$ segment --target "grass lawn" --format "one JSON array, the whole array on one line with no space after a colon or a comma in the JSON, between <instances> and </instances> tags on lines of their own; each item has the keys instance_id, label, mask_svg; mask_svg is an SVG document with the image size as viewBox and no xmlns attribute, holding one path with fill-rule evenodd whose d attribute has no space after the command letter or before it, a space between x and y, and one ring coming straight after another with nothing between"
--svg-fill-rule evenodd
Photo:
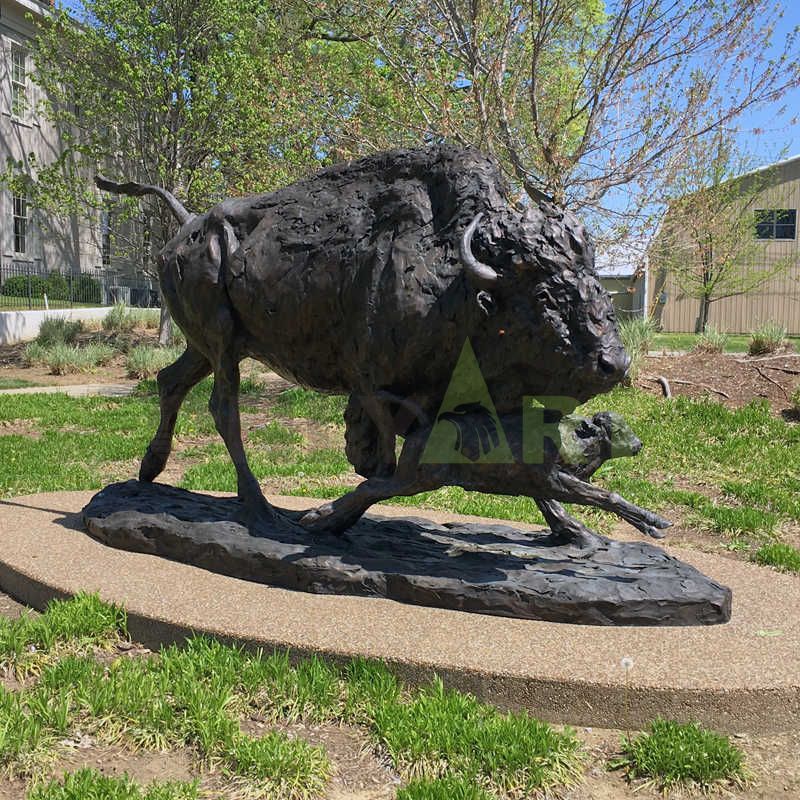
<instances>
[{"instance_id":1,"label":"grass lawn","mask_svg":"<svg viewBox=\"0 0 800 800\"><path fill-rule=\"evenodd\" d=\"M655 333L651 347L651 351L691 351L697 343L698 335L690 333ZM751 338L749 334L729 334L725 347L725 352L734 353L746 353ZM800 349L800 337L794 336L786 337L796 350Z\"/></svg>"},{"instance_id":2,"label":"grass lawn","mask_svg":"<svg viewBox=\"0 0 800 800\"><path fill-rule=\"evenodd\" d=\"M797 572L796 548L781 542L784 530L796 530L800 519L800 426L772 416L766 403L756 402L734 411L716 403L680 397L668 402L637 390L618 388L583 407L585 413L608 408L622 413L646 446L637 457L609 461L597 472L596 481L636 503L664 513L694 530L700 529L721 545L759 555L760 561ZM158 408L153 381L143 381L137 394L128 398L71 398L59 395L0 396L0 420L9 432L0 437L0 496L59 490L98 489L110 480L132 477L158 421ZM355 476L344 455L342 417L345 399L292 388L277 397L270 414L278 418L251 431L246 445L255 476L276 493L331 497L351 489ZM181 483L185 488L236 492L235 472L206 408L211 385L207 379L191 392L178 419L177 437L197 442L172 457L187 465ZM398 504L513 520L543 523L533 499L471 493L454 486L432 492L392 501ZM581 506L572 509L592 527L607 531L617 518ZM260 396L261 386L248 380L242 384L242 409L246 419ZM288 424L301 418L327 433L322 445ZM781 548L763 546L781 543Z\"/></svg>"},{"instance_id":3,"label":"grass lawn","mask_svg":"<svg viewBox=\"0 0 800 800\"><path fill-rule=\"evenodd\" d=\"M33 382L24 379L12 378L4 378L0 376L0 390L10 389L25 388L37 385Z\"/></svg>"},{"instance_id":4,"label":"grass lawn","mask_svg":"<svg viewBox=\"0 0 800 800\"><path fill-rule=\"evenodd\" d=\"M247 652L202 636L143 656L126 656L126 612L91 595L80 595L69 601L53 601L43 615L0 620L0 660L8 678L0 688L0 770L25 780L28 800L188 800L207 796L272 800L305 800L322 795L334 769L326 748L286 732L290 724L303 731L323 725L342 726L358 734L404 783L397 800L520 800L574 785L581 778L588 756L572 728L558 729L523 712L503 712L467 694L447 689L439 678L414 689L403 684L381 663L358 659L336 666L314 657L292 663L286 653ZM623 743L620 757L606 766L625 767L631 776L667 786L677 784L702 787L742 785L747 777L741 752L724 737L698 727L659 721L649 731ZM75 739L128 750L189 753L197 779L138 785L125 775L116 778L86 767L62 774L57 763ZM211 794L200 784L211 775L216 784ZM260 720L257 733L247 723Z\"/></svg>"},{"instance_id":5,"label":"grass lawn","mask_svg":"<svg viewBox=\"0 0 800 800\"><path fill-rule=\"evenodd\" d=\"M41 311L46 310L43 298L39 297L33 297L30 306L26 298L13 297L0 295L0 312L7 311L25 311L32 310ZM100 307L101 303L91 303L71 302L68 300L52 300L48 298L48 302L49 310L56 309L87 308L93 308Z\"/></svg>"}]
</instances>

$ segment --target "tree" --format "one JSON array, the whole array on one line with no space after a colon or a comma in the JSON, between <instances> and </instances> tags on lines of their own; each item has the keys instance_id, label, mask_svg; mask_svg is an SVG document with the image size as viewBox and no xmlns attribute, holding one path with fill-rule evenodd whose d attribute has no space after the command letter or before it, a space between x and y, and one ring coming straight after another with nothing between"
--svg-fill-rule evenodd
<instances>
[{"instance_id":1,"label":"tree","mask_svg":"<svg viewBox=\"0 0 800 800\"><path fill-rule=\"evenodd\" d=\"M32 52L35 63L34 80L41 86L47 99L42 110L59 127L63 148L52 162L16 164L7 179L28 183L27 190L36 205L62 214L85 213L96 224L97 212L110 202L95 191L90 179L97 171L162 186L180 197L191 208L203 209L231 191L257 190L286 182L319 163L315 96L319 90L301 48L308 46L303 38L287 36L281 12L261 0L158 0L148 3L126 0L86 0L78 9L62 10L40 24ZM113 205L116 217L129 223L116 225L117 243L127 249L133 263L148 272L154 272L153 254L175 233L175 222L161 203L120 201ZM162 318L162 338L170 328Z\"/></svg>"},{"instance_id":2,"label":"tree","mask_svg":"<svg viewBox=\"0 0 800 800\"><path fill-rule=\"evenodd\" d=\"M372 47L377 66L373 79L390 89L353 95L353 103L375 103L375 116L393 116L395 126L420 142L444 138L493 152L514 182L533 199L546 195L606 222L625 222L662 198L659 194L693 142L730 125L744 111L760 103L773 102L800 80L796 31L773 50L773 21L782 14L782 3L753 0L541 0L523 4L511 0L357 0L341 4L308 2L312 33L323 39L353 38ZM403 97L387 104L386 94Z\"/></svg>"},{"instance_id":3,"label":"tree","mask_svg":"<svg viewBox=\"0 0 800 800\"><path fill-rule=\"evenodd\" d=\"M672 196L650 255L651 268L659 273L662 286L669 277L682 293L699 301L696 332L705 332L712 304L722 299L746 294L754 291L787 269L794 261L790 258L770 259L767 255L767 241L756 237L756 209L773 177L772 170L747 171L749 160L737 152L729 137L720 133L699 142L690 154L683 170L672 185Z\"/></svg>"}]
</instances>

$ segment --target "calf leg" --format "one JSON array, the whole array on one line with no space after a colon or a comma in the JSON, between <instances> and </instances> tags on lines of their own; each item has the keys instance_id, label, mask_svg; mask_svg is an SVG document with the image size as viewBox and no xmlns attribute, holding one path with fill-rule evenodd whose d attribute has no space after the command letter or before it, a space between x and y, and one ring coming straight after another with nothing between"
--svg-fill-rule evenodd
<instances>
[{"instance_id":1,"label":"calf leg","mask_svg":"<svg viewBox=\"0 0 800 800\"><path fill-rule=\"evenodd\" d=\"M208 359L188 344L186 351L172 364L159 371L157 378L160 402L160 424L148 447L140 466L139 480L151 483L163 470L171 450L173 434L179 409L189 390L212 371Z\"/></svg>"},{"instance_id":2,"label":"calf leg","mask_svg":"<svg viewBox=\"0 0 800 800\"><path fill-rule=\"evenodd\" d=\"M646 535L659 539L664 537L663 529L672 525L669 521L647 510L633 504L616 494L581 480L568 473L560 471L557 476L557 482L563 490L558 493L558 500L597 507L615 514L628 522Z\"/></svg>"},{"instance_id":3,"label":"calf leg","mask_svg":"<svg viewBox=\"0 0 800 800\"><path fill-rule=\"evenodd\" d=\"M209 408L218 431L223 439L235 467L237 475L238 495L244 502L250 522L273 519L275 514L273 507L264 498L259 485L248 464L242 441L239 408L239 393L240 375L238 362L228 353L220 357L218 365L214 368L214 385L209 404Z\"/></svg>"},{"instance_id":4,"label":"calf leg","mask_svg":"<svg viewBox=\"0 0 800 800\"><path fill-rule=\"evenodd\" d=\"M371 505L393 497L413 495L433 487L419 478L418 465L424 443L415 439L405 440L399 463L394 475L389 478L373 477L363 482L354 490L333 501L311 510L304 515L300 521L309 530L339 535L355 524Z\"/></svg>"},{"instance_id":5,"label":"calf leg","mask_svg":"<svg viewBox=\"0 0 800 800\"><path fill-rule=\"evenodd\" d=\"M562 505L556 501L547 499L536 499L535 501L553 535L558 541L573 544L583 549L594 550L602 543L602 539L588 528L568 514Z\"/></svg>"}]
</instances>

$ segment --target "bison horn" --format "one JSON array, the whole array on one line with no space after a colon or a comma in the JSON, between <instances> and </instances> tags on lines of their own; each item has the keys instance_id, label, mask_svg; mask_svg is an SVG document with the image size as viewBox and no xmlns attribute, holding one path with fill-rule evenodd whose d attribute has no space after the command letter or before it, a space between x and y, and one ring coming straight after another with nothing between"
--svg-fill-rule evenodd
<instances>
[{"instance_id":1,"label":"bison horn","mask_svg":"<svg viewBox=\"0 0 800 800\"><path fill-rule=\"evenodd\" d=\"M478 213L473 220L467 227L464 232L461 241L460 255L468 274L473 281L480 285L490 285L496 283L498 276L497 272L489 266L477 260L472 252L471 245L471 241L475 230L483 217L483 213Z\"/></svg>"}]
</instances>

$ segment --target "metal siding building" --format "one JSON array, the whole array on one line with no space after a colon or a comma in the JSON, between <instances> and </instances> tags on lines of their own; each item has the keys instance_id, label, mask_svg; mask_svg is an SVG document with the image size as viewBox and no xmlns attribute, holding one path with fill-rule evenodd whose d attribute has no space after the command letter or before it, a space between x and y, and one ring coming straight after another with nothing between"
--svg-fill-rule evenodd
<instances>
[{"instance_id":1,"label":"metal siding building","mask_svg":"<svg viewBox=\"0 0 800 800\"><path fill-rule=\"evenodd\" d=\"M760 193L756 207L760 209L795 210L795 222L794 238L768 239L761 259L765 267L783 259L791 260L788 269L750 293L713 302L710 307L709 324L724 332L735 333L748 333L765 322L776 321L785 326L789 334L800 335L800 249L798 245L798 210L800 206L800 155L756 171L771 170L770 185ZM650 264L650 309L665 332L694 332L698 317L700 301L682 294L679 288L651 257ZM760 264L752 264L756 270Z\"/></svg>"}]
</instances>

